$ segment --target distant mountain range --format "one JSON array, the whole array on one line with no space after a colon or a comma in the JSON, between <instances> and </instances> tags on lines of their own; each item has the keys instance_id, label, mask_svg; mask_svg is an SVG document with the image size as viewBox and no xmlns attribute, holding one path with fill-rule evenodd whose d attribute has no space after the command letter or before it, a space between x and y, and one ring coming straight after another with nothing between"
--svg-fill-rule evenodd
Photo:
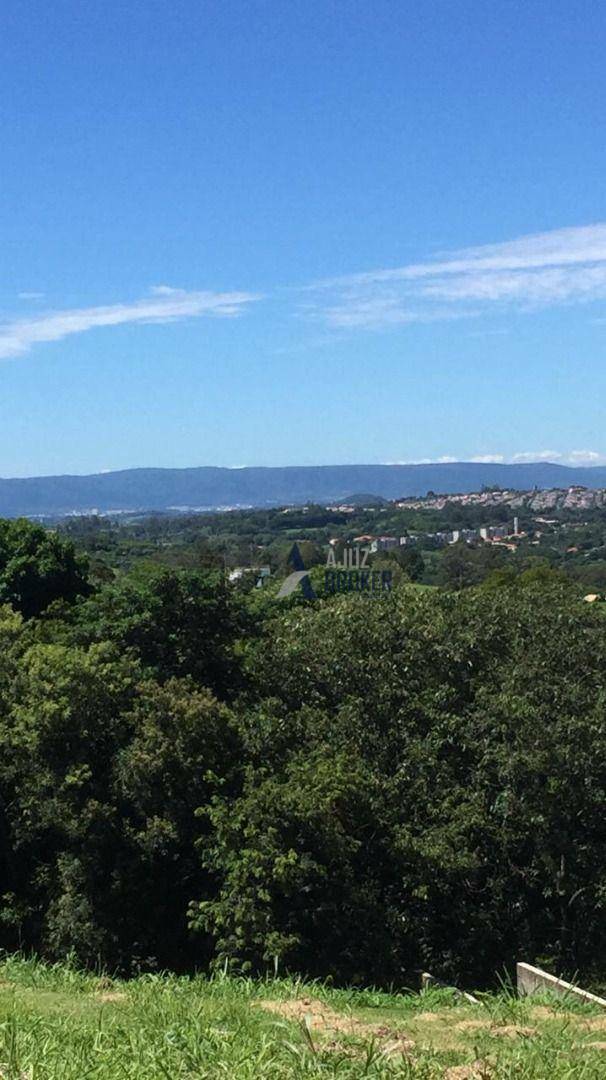
<instances>
[{"instance_id":1,"label":"distant mountain range","mask_svg":"<svg viewBox=\"0 0 606 1080\"><path fill-rule=\"evenodd\" d=\"M150 468L134 469L82 476L71 475L16 479L0 479L0 516L56 517L70 514L166 511L178 512L241 507L266 507L310 502L339 503L355 492L367 492L388 499L437 493L461 493L477 491L486 484L521 490L559 488L580 485L592 488L606 487L606 467L570 467L549 463L515 464L461 463L444 464L315 466L226 468L210 467L175 469Z\"/></svg>"}]
</instances>

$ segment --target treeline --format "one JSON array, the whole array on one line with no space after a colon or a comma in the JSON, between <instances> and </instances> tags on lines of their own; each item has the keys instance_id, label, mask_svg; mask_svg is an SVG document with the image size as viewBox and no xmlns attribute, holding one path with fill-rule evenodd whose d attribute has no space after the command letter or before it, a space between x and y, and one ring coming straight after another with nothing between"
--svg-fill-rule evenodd
<instances>
[{"instance_id":1,"label":"treeline","mask_svg":"<svg viewBox=\"0 0 606 1080\"><path fill-rule=\"evenodd\" d=\"M603 509L556 511L552 524L537 521L527 509L519 510L519 525L525 534L516 541L514 550L478 541L448 545L431 533L514 521L512 509L505 506L489 507L451 503L442 510L399 510L392 504L357 509L353 515L314 506L289 510L253 510L188 516L152 515L121 523L105 518L74 518L57 524L59 534L74 541L90 558L90 577L96 582L111 581L115 574L130 570L143 560L173 569L257 567L267 565L273 574L285 573L289 551L294 540L305 545L307 565L325 563L328 540L343 544L360 535L415 535L415 542L386 553L387 558L401 565L412 581L457 588L486 581L495 569L507 568L507 573L516 576L546 565L574 582L586 592L606 592L606 513Z\"/></svg>"},{"instance_id":2,"label":"treeline","mask_svg":"<svg viewBox=\"0 0 606 1080\"><path fill-rule=\"evenodd\" d=\"M68 541L23 521L0 526L0 947L33 949L52 959L74 954L80 962L128 972L162 967L185 971L216 964L258 972L280 967L347 982L408 984L422 967L477 985L522 955L570 971L606 970L606 690L606 620L558 580L502 582L500 587L420 591L400 580L390 596L277 601L271 591L235 592L218 569L175 570L145 564L109 582L91 584L85 563Z\"/></svg>"}]
</instances>

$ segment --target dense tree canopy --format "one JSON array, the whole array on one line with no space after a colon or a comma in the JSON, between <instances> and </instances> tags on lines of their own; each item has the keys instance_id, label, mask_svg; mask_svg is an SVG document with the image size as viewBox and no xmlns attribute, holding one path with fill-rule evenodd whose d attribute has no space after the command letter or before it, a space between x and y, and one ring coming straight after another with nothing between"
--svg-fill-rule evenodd
<instances>
[{"instance_id":1,"label":"dense tree canopy","mask_svg":"<svg viewBox=\"0 0 606 1080\"><path fill-rule=\"evenodd\" d=\"M345 981L409 983L424 966L463 981L485 982L515 958L540 959L566 971L603 969L606 944L606 686L606 620L547 565L513 576L497 564L482 587L457 579L468 570L453 547L453 588L420 590L400 577L391 593L376 599L354 594L307 601L297 593L283 603L270 591L237 592L217 570L139 568L91 588L72 545L28 523L0 524L1 580L5 604L0 614L0 947L33 947L51 958L75 953L81 961L130 971L159 965L183 969L215 963L256 971L280 966Z\"/></svg>"},{"instance_id":2,"label":"dense tree canopy","mask_svg":"<svg viewBox=\"0 0 606 1080\"><path fill-rule=\"evenodd\" d=\"M463 977L484 978L518 955L549 955L563 966L588 965L604 951L603 894L599 873L606 834L602 810L606 793L605 660L605 622L572 607L566 589L556 587L419 597L406 589L385 606L342 600L330 605L294 611L273 623L254 660L263 702L244 716L243 725L251 763L241 800L216 804L213 866L225 868L224 886L215 900L200 907L196 920L217 932L221 953L263 967L273 948L295 967L342 978L401 979L425 965ZM359 942L353 929L356 921L369 935ZM335 942L342 930L354 952Z\"/></svg>"},{"instance_id":3,"label":"dense tree canopy","mask_svg":"<svg viewBox=\"0 0 606 1080\"><path fill-rule=\"evenodd\" d=\"M12 521L0 520L0 603L8 603L27 617L38 615L54 601L61 599L70 602L91 590L86 575L87 564L84 558L77 555L71 542L25 520Z\"/></svg>"},{"instance_id":4,"label":"dense tree canopy","mask_svg":"<svg viewBox=\"0 0 606 1080\"><path fill-rule=\"evenodd\" d=\"M224 695L232 694L238 684L238 666L235 655L237 641L244 634L248 624L240 597L225 581L224 573L216 571L174 571L164 568L153 567L132 574L102 588L77 610L75 622L75 639L81 644L107 640L135 656L160 679L190 676L201 686L209 687Z\"/></svg>"}]
</instances>

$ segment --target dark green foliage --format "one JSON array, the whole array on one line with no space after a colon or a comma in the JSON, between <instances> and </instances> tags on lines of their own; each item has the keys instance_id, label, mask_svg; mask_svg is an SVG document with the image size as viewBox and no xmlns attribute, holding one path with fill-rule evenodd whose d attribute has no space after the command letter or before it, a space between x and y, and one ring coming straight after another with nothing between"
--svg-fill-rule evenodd
<instances>
[{"instance_id":1,"label":"dark green foliage","mask_svg":"<svg viewBox=\"0 0 606 1080\"><path fill-rule=\"evenodd\" d=\"M226 585L224 575L217 571L178 571L150 567L104 587L78 610L76 640L83 642L110 640L121 650L128 650L161 679L190 676L199 684L210 688L222 695L231 695L238 686L238 668L234 653L236 642L246 629L245 611L235 592Z\"/></svg>"},{"instance_id":2,"label":"dark green foliage","mask_svg":"<svg viewBox=\"0 0 606 1080\"><path fill-rule=\"evenodd\" d=\"M504 549L483 544L472 547L461 541L446 548L440 560L439 583L456 590L481 583L487 576L505 565L507 556Z\"/></svg>"},{"instance_id":3,"label":"dark green foliage","mask_svg":"<svg viewBox=\"0 0 606 1080\"><path fill-rule=\"evenodd\" d=\"M416 547L402 547L397 552L397 560L399 565L405 572L409 579L414 582L421 580L425 570L425 563L421 551Z\"/></svg>"},{"instance_id":4,"label":"dark green foliage","mask_svg":"<svg viewBox=\"0 0 606 1080\"><path fill-rule=\"evenodd\" d=\"M261 766L249 771L242 795L235 803L222 799L209 811L215 839L206 861L224 883L218 898L191 905L192 925L214 933L219 962L226 958L245 969L265 970L277 956L294 968L316 975L332 973L342 979L386 979L395 972L390 958L401 935L396 924L388 925L381 883L387 838L376 816L379 803L376 780L364 761L348 752L321 746L316 749L307 746L299 753L294 751L280 771Z\"/></svg>"},{"instance_id":5,"label":"dark green foliage","mask_svg":"<svg viewBox=\"0 0 606 1080\"><path fill-rule=\"evenodd\" d=\"M420 598L407 590L388 607L341 601L319 608L293 611L275 624L255 659L261 692L269 705L250 713L245 724L251 767L241 800L216 806L212 814L217 830L211 865L223 868L224 886L216 899L193 914L197 924L215 929L221 954L261 968L272 948L288 964L345 979L406 979L426 965L462 979L483 980L519 956L547 955L563 968L591 967L606 949L602 872L606 839L603 808L606 797L606 694L603 688L606 642L603 621L572 607L565 589L528 587L522 591Z\"/></svg>"},{"instance_id":6,"label":"dark green foliage","mask_svg":"<svg viewBox=\"0 0 606 1080\"><path fill-rule=\"evenodd\" d=\"M141 567L99 585L91 595L72 547L25 523L0 527L4 582L13 581L13 607L0 607L0 947L33 947L53 958L75 952L82 962L132 969L162 966L184 969L213 962L254 971L280 966L342 981L411 983L422 967L479 984L516 958L550 958L556 969L602 971L606 968L606 688L606 618L586 603L559 565L530 555L514 563L498 548L453 546L441 556L454 589L423 589L405 582L399 568L392 593L377 600L353 594L308 601L298 592L285 602L275 600L275 587L237 594L216 571ZM29 549L31 576L20 579L15 567ZM311 573L320 593L324 568L317 565ZM309 542L310 560L322 550Z\"/></svg>"},{"instance_id":7,"label":"dark green foliage","mask_svg":"<svg viewBox=\"0 0 606 1080\"><path fill-rule=\"evenodd\" d=\"M26 651L15 664L11 700L7 701L0 725L2 745L0 780L5 802L7 829L11 844L10 870L3 891L18 900L15 910L23 912L13 930L31 944L46 947L54 956L75 947L84 959L91 960L100 952L107 955L112 934L97 915L103 892L107 890L120 827L110 792L114 756L119 745L128 739L128 714L133 702L138 672L129 663L116 657L109 645L96 646L88 653L58 645L36 645ZM12 901L4 913L5 921L15 924Z\"/></svg>"},{"instance_id":8,"label":"dark green foliage","mask_svg":"<svg viewBox=\"0 0 606 1080\"><path fill-rule=\"evenodd\" d=\"M1 720L0 784L4 795L4 837L8 847L3 885L5 945L24 941L55 957L74 951L83 962L102 961L126 967L135 959L181 967L206 957L203 941L192 951L184 915L190 895L208 887L196 848L206 829L196 812L229 780L238 757L238 739L230 713L207 692L175 679L162 686L145 678L137 663L120 658L111 644L102 644L83 650L55 645L35 645L13 664L14 699ZM4 635L14 633L9 619Z\"/></svg>"},{"instance_id":9,"label":"dark green foliage","mask_svg":"<svg viewBox=\"0 0 606 1080\"><path fill-rule=\"evenodd\" d=\"M76 554L73 544L48 531L25 520L8 521L0 519L0 603L9 603L26 617L38 615L53 602L59 600L72 601L76 598L91 591L86 578L86 560Z\"/></svg>"},{"instance_id":10,"label":"dark green foliage","mask_svg":"<svg viewBox=\"0 0 606 1080\"><path fill-rule=\"evenodd\" d=\"M212 943L201 934L192 939L187 928L187 907L192 896L211 895L212 884L202 859L210 838L210 823L204 811L218 794L232 799L241 767L242 747L233 715L206 690L197 689L191 682L174 679L160 687L149 681L142 687L131 713L132 739L115 755L114 788L121 814L125 848L120 887L130 917L123 946L127 955L136 941L139 956L155 955L161 966L184 970L208 962L212 955ZM146 917L140 919L142 899Z\"/></svg>"}]
</instances>

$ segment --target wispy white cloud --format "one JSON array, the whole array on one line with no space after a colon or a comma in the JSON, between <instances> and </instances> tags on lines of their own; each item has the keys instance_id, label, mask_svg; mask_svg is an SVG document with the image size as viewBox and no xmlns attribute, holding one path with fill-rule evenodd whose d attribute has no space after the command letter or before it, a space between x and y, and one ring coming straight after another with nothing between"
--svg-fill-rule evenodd
<instances>
[{"instance_id":1,"label":"wispy white cloud","mask_svg":"<svg viewBox=\"0 0 606 1080\"><path fill-rule=\"evenodd\" d=\"M29 291L24 291L17 294L18 299L26 301L30 301L39 300L43 299L45 295L43 292Z\"/></svg>"},{"instance_id":2,"label":"wispy white cloud","mask_svg":"<svg viewBox=\"0 0 606 1080\"><path fill-rule=\"evenodd\" d=\"M439 278L421 287L421 292L425 297L451 301L472 300L477 302L518 301L529 306L549 305L572 300L591 300L606 297L606 261L603 265L545 268L539 270L494 272L476 271L450 277Z\"/></svg>"},{"instance_id":3,"label":"wispy white cloud","mask_svg":"<svg viewBox=\"0 0 606 1080\"><path fill-rule=\"evenodd\" d=\"M385 465L441 465L460 460L460 458L453 458L448 456L443 458L405 458L398 461L381 461L380 464Z\"/></svg>"},{"instance_id":4,"label":"wispy white cloud","mask_svg":"<svg viewBox=\"0 0 606 1080\"><path fill-rule=\"evenodd\" d=\"M116 326L133 323L168 322L199 316L234 317L241 314L245 306L260 297L252 293L240 292L188 292L181 290L167 292L155 292L149 297L128 303L48 312L38 316L14 319L0 323L0 359L6 359L26 354L35 344L61 340L69 336L82 333L95 328Z\"/></svg>"},{"instance_id":5,"label":"wispy white cloud","mask_svg":"<svg viewBox=\"0 0 606 1080\"><path fill-rule=\"evenodd\" d=\"M432 261L413 264L393 269L369 271L325 280L318 285L328 285L346 282L350 284L432 277L438 274L455 274L480 270L497 271L580 264L606 262L606 222L587 226L566 228L538 234L530 234L512 241L466 248L450 253L444 253Z\"/></svg>"},{"instance_id":6,"label":"wispy white cloud","mask_svg":"<svg viewBox=\"0 0 606 1080\"><path fill-rule=\"evenodd\" d=\"M416 464L439 464L469 462L481 464L525 464L547 462L577 466L606 464L606 455L594 450L575 450L569 451L545 450L517 452L513 454L497 453L484 453L471 456L459 455L444 455L437 458L416 458L384 462L383 464L411 465Z\"/></svg>"},{"instance_id":7,"label":"wispy white cloud","mask_svg":"<svg viewBox=\"0 0 606 1080\"><path fill-rule=\"evenodd\" d=\"M518 464L548 462L574 466L606 464L606 455L594 450L581 450L561 451L550 449L517 452L510 456L502 454L489 454L473 457L469 460L476 462L498 463L505 462Z\"/></svg>"},{"instance_id":8,"label":"wispy white cloud","mask_svg":"<svg viewBox=\"0 0 606 1080\"><path fill-rule=\"evenodd\" d=\"M186 290L163 284L157 285L151 287L150 291L152 295L161 296L171 296L186 295Z\"/></svg>"},{"instance_id":9,"label":"wispy white cloud","mask_svg":"<svg viewBox=\"0 0 606 1080\"><path fill-rule=\"evenodd\" d=\"M563 457L562 453L558 451L546 449L537 451L527 451L519 452L513 455L512 461L516 463L539 462L541 461L556 462Z\"/></svg>"},{"instance_id":10,"label":"wispy white cloud","mask_svg":"<svg viewBox=\"0 0 606 1080\"><path fill-rule=\"evenodd\" d=\"M328 323L335 328L345 328L364 327L376 325L400 325L421 320L420 313L404 310L397 297L383 296L366 297L358 296L352 303L352 297L345 295L341 302L324 308L322 313Z\"/></svg>"},{"instance_id":11,"label":"wispy white cloud","mask_svg":"<svg viewBox=\"0 0 606 1080\"><path fill-rule=\"evenodd\" d=\"M530 235L510 241L465 248L395 268L373 270L319 281L305 288L305 303L299 310L304 316L322 322L331 332L403 327L409 324L459 319L507 310L523 310L606 299L606 222ZM145 298L126 303L50 312L0 321L0 359L21 355L38 343L54 341L98 327L133 323L166 322L200 316L235 316L260 296L246 292L227 293L190 291L164 283L154 284ZM41 300L43 293L25 292L18 294L22 300ZM505 329L487 329L485 333L503 334Z\"/></svg>"},{"instance_id":12,"label":"wispy white cloud","mask_svg":"<svg viewBox=\"0 0 606 1080\"><path fill-rule=\"evenodd\" d=\"M585 465L601 464L606 462L606 456L594 450L572 450L567 457L570 464Z\"/></svg>"},{"instance_id":13,"label":"wispy white cloud","mask_svg":"<svg viewBox=\"0 0 606 1080\"><path fill-rule=\"evenodd\" d=\"M342 327L384 327L482 314L496 305L514 305L519 309L592 301L606 298L606 222L530 235L511 241L463 249L421 262L390 269L380 269L319 281L308 288L319 296L311 311L331 325Z\"/></svg>"}]
</instances>

